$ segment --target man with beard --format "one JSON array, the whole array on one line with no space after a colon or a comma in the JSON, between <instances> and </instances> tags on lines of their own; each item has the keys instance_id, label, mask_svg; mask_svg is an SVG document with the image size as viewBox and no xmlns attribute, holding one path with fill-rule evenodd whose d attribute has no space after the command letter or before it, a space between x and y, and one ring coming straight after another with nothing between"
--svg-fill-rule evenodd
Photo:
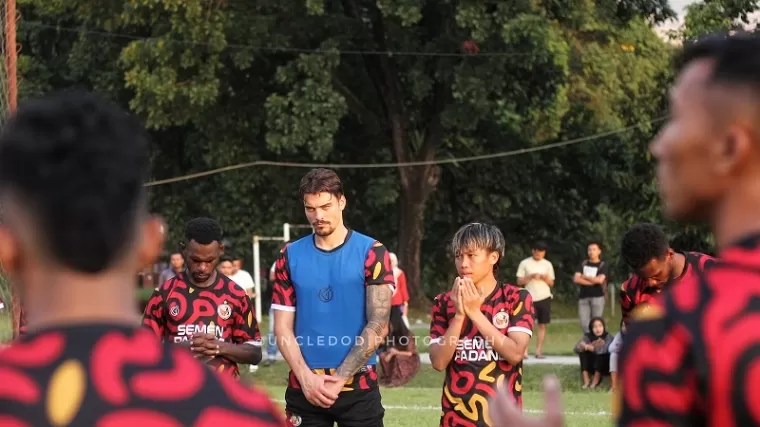
<instances>
[{"instance_id":1,"label":"man with beard","mask_svg":"<svg viewBox=\"0 0 760 427\"><path fill-rule=\"evenodd\" d=\"M314 169L301 178L300 193L307 218L315 232L291 243L282 251L276 265L274 291L272 302L275 315L275 333L280 351L291 368L289 383L285 396L286 414L293 425L305 427L333 426L336 421L342 427L379 427L383 425L384 409L381 402L377 379L375 352L387 333L394 282L389 253L380 242L345 227L343 217L346 201L341 180L333 170Z\"/></svg>"},{"instance_id":2,"label":"man with beard","mask_svg":"<svg viewBox=\"0 0 760 427\"><path fill-rule=\"evenodd\" d=\"M190 350L197 358L206 361L218 371L239 377L238 364L257 364L261 359L261 338L256 319L252 312L250 302L243 289L226 276L218 272L217 267L224 248L222 244L222 229L218 222L209 218L195 218L186 224L185 233L184 253L187 269L164 283L153 294L147 304L142 323L167 341L189 346Z\"/></svg>"},{"instance_id":3,"label":"man with beard","mask_svg":"<svg viewBox=\"0 0 760 427\"><path fill-rule=\"evenodd\" d=\"M708 222L713 230L719 251L718 260L709 262L694 280L684 280L673 286L645 309L636 314L628 329L622 355L622 381L617 420L618 426L677 426L742 427L760 425L760 397L757 393L760 333L760 165L760 38L739 34L725 37L710 37L686 47L679 58L679 74L670 96L671 117L649 148L657 161L658 188L667 215L674 220ZM503 404L496 415L502 426L563 426L557 380L551 377L547 382L547 417L538 421L523 419L502 392L499 402Z\"/></svg>"}]
</instances>

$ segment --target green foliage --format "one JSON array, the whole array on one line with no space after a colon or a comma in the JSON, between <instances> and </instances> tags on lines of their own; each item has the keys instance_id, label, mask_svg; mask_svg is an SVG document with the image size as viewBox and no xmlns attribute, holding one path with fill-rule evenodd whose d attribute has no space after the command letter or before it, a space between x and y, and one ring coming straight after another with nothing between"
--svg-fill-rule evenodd
<instances>
[{"instance_id":1,"label":"green foliage","mask_svg":"<svg viewBox=\"0 0 760 427\"><path fill-rule=\"evenodd\" d=\"M27 0L21 3L22 98L73 85L95 88L139 114L151 129L154 179L167 178L260 159L300 162L379 163L465 157L528 148L637 125L630 130L576 145L513 157L419 168L341 170L349 202L345 217L350 226L376 237L400 255L413 289L429 297L450 285L454 267L445 243L462 223L481 219L499 224L509 242L501 276L510 280L534 238L551 242L550 257L558 273L558 293L571 295L571 272L584 255L587 239L602 236L610 260L625 225L642 220L661 221L647 145L664 113L671 47L657 37L650 25L673 16L665 1L603 0L481 2L404 0L265 0L254 2L210 2L206 0L119 0L104 2L89 0ZM295 188L305 168L252 168L151 188L153 210L168 219L170 248L178 245L185 221L204 214L219 218L232 242L230 250L250 256L251 234L279 235L283 222L302 223L303 209ZM685 230L687 244L705 243L703 230ZM262 248L264 268L273 260L278 245Z\"/></svg>"}]
</instances>

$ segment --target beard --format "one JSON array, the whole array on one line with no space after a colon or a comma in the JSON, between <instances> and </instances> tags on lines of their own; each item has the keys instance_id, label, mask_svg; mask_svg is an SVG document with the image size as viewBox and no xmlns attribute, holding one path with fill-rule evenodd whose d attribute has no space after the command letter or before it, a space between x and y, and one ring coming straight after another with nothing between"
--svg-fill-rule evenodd
<instances>
[{"instance_id":1,"label":"beard","mask_svg":"<svg viewBox=\"0 0 760 427\"><path fill-rule=\"evenodd\" d=\"M330 235L337 229L332 224L328 223L324 222L326 223L319 224L315 224L314 227L315 234L316 234L321 237L325 237Z\"/></svg>"}]
</instances>

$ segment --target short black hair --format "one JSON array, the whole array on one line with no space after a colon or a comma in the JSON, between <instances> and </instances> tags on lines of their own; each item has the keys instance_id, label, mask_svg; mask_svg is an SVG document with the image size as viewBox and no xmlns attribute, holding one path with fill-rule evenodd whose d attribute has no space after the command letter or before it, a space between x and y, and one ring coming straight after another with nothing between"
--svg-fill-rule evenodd
<instances>
[{"instance_id":1,"label":"short black hair","mask_svg":"<svg viewBox=\"0 0 760 427\"><path fill-rule=\"evenodd\" d=\"M597 240L590 240L587 245L587 247L592 245L596 245L601 251L602 248L601 243Z\"/></svg>"},{"instance_id":2,"label":"short black hair","mask_svg":"<svg viewBox=\"0 0 760 427\"><path fill-rule=\"evenodd\" d=\"M540 241L537 241L533 244L532 249L536 250L543 251L547 250L548 246L546 242L544 241L538 240Z\"/></svg>"},{"instance_id":3,"label":"short black hair","mask_svg":"<svg viewBox=\"0 0 760 427\"><path fill-rule=\"evenodd\" d=\"M135 117L123 109L95 94L81 91L64 91L25 102L5 124L0 135L0 193L16 199L33 220L41 243L55 261L72 270L92 274L102 272L116 263L126 252L134 240L139 218L147 210L144 183L150 175L149 142L146 130Z\"/></svg>"},{"instance_id":4,"label":"short black hair","mask_svg":"<svg viewBox=\"0 0 760 427\"><path fill-rule=\"evenodd\" d=\"M653 259L662 259L667 253L670 247L668 239L663 228L655 224L649 223L640 223L634 225L624 234L621 244L621 255L628 266L634 270L639 270Z\"/></svg>"},{"instance_id":5,"label":"short black hair","mask_svg":"<svg viewBox=\"0 0 760 427\"><path fill-rule=\"evenodd\" d=\"M717 83L747 86L751 87L760 94L760 37L744 32L732 34L711 34L685 43L684 48L676 58L676 69L680 72L692 62L705 59L712 59L715 63L710 80Z\"/></svg>"},{"instance_id":6,"label":"short black hair","mask_svg":"<svg viewBox=\"0 0 760 427\"><path fill-rule=\"evenodd\" d=\"M230 256L228 255L224 255L220 257L220 263L227 262L232 262L233 260L234 259Z\"/></svg>"},{"instance_id":7,"label":"short black hair","mask_svg":"<svg viewBox=\"0 0 760 427\"><path fill-rule=\"evenodd\" d=\"M194 241L202 245L208 245L215 241L221 244L223 237L223 230L220 224L214 219L206 217L200 217L190 220L185 227L185 236L187 243Z\"/></svg>"}]
</instances>

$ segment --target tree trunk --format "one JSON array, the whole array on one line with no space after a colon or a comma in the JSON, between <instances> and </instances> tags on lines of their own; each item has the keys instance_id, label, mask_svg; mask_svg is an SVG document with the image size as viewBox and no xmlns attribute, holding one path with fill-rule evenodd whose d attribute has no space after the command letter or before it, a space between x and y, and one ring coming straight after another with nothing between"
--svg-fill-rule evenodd
<instances>
[{"instance_id":1,"label":"tree trunk","mask_svg":"<svg viewBox=\"0 0 760 427\"><path fill-rule=\"evenodd\" d=\"M438 179L438 168L434 166L425 166L417 168L406 168L402 172L407 179L402 179L400 202L399 250L399 262L407 276L407 284L411 306L421 308L429 306L430 302L426 296L421 281L421 245L423 237L425 210L427 201L437 185Z\"/></svg>"}]
</instances>

